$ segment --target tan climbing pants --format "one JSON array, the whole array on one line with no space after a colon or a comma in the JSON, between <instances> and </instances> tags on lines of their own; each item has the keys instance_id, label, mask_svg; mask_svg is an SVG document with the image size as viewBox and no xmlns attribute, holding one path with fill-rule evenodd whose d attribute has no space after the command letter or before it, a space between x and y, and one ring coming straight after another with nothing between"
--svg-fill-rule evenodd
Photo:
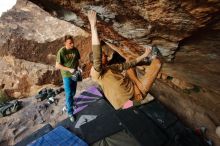
<instances>
[{"instance_id":1,"label":"tan climbing pants","mask_svg":"<svg viewBox=\"0 0 220 146\"><path fill-rule=\"evenodd\" d=\"M159 72L161 67L161 63L159 59L153 59L150 65L149 66L145 66L144 65L145 71L144 75L139 78L138 78L136 73L134 69L132 68L127 70L127 74L130 79L131 79L134 84L134 97L136 101L139 101L143 99L143 96L146 96L150 89L157 76Z\"/></svg>"}]
</instances>

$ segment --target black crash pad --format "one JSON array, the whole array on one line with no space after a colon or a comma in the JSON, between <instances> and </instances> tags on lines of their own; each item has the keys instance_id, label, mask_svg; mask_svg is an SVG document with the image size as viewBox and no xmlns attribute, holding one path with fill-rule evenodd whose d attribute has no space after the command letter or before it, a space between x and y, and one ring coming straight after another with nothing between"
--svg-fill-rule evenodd
<instances>
[{"instance_id":1,"label":"black crash pad","mask_svg":"<svg viewBox=\"0 0 220 146\"><path fill-rule=\"evenodd\" d=\"M144 145L151 146L161 146L166 143L167 139L168 140L166 136L152 120L150 119L142 112L137 108L134 108L136 107L125 110L121 110L116 112L117 116L121 122L124 127L133 135L140 144L141 145L146 146Z\"/></svg>"},{"instance_id":2,"label":"black crash pad","mask_svg":"<svg viewBox=\"0 0 220 146\"><path fill-rule=\"evenodd\" d=\"M168 138L168 140L166 144L164 145L169 146L206 146L206 144L201 138L196 135L195 134L191 129L186 127L181 121L179 121L177 117L172 113L164 106L158 101L157 102L156 100L141 106L138 108L151 119L165 134Z\"/></svg>"},{"instance_id":3,"label":"black crash pad","mask_svg":"<svg viewBox=\"0 0 220 146\"><path fill-rule=\"evenodd\" d=\"M83 134L83 139L89 144L91 144L97 142L97 141L102 139L106 137L116 133L124 129L124 128L121 124L117 117L116 118L115 112L110 112L112 113L107 113L98 117L94 120L81 126L82 136Z\"/></svg>"},{"instance_id":4,"label":"black crash pad","mask_svg":"<svg viewBox=\"0 0 220 146\"><path fill-rule=\"evenodd\" d=\"M66 128L76 134L81 137L82 135L80 128L80 125L82 124L78 123L83 121L81 120L84 120L83 123L84 124L92 121L89 119L94 119L103 114L114 111L114 108L111 106L109 104L105 99L99 99L101 100L97 100L97 101L90 104L84 109L76 114L76 121L72 123L68 118L58 123L55 127L62 126Z\"/></svg>"},{"instance_id":5,"label":"black crash pad","mask_svg":"<svg viewBox=\"0 0 220 146\"><path fill-rule=\"evenodd\" d=\"M98 141L93 144L90 145L92 146L140 146L140 145L134 137L129 133L125 130L123 130L121 131L116 133L110 136L104 138Z\"/></svg>"},{"instance_id":6,"label":"black crash pad","mask_svg":"<svg viewBox=\"0 0 220 146\"><path fill-rule=\"evenodd\" d=\"M151 102L147 104L145 104L140 106L139 109L142 111L155 122L159 125L157 126L159 126L164 129L167 128L173 124L177 121L177 117L167 110L163 105L158 102L160 101L156 101L156 100Z\"/></svg>"}]
</instances>

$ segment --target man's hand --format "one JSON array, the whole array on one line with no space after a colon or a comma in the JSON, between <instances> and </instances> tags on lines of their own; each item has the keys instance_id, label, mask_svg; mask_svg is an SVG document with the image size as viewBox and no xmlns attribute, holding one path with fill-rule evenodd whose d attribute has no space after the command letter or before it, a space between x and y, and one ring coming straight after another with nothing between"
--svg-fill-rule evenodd
<instances>
[{"instance_id":1,"label":"man's hand","mask_svg":"<svg viewBox=\"0 0 220 146\"><path fill-rule=\"evenodd\" d=\"M72 75L75 71L75 69L69 69L69 71Z\"/></svg>"},{"instance_id":2,"label":"man's hand","mask_svg":"<svg viewBox=\"0 0 220 146\"><path fill-rule=\"evenodd\" d=\"M91 27L95 27L96 25L97 18L96 17L96 12L92 10L91 9L88 13L88 17Z\"/></svg>"},{"instance_id":3,"label":"man's hand","mask_svg":"<svg viewBox=\"0 0 220 146\"><path fill-rule=\"evenodd\" d=\"M80 71L82 73L83 72L81 68L79 67L78 66L78 71Z\"/></svg>"},{"instance_id":4,"label":"man's hand","mask_svg":"<svg viewBox=\"0 0 220 146\"><path fill-rule=\"evenodd\" d=\"M146 47L145 50L144 56L147 57L150 53L152 51L152 47L150 46L148 47Z\"/></svg>"}]
</instances>

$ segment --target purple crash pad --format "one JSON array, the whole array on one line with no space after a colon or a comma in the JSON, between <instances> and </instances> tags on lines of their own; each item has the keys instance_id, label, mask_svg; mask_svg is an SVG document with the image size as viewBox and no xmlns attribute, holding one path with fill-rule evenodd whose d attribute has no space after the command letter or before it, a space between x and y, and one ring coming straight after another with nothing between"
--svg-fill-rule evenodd
<instances>
[{"instance_id":1,"label":"purple crash pad","mask_svg":"<svg viewBox=\"0 0 220 146\"><path fill-rule=\"evenodd\" d=\"M100 99L104 97L99 88L95 86L92 86L90 87L78 95L79 96L74 97L74 102L76 109L75 109L73 114L75 114L81 111L86 108L89 104L95 102Z\"/></svg>"}]
</instances>

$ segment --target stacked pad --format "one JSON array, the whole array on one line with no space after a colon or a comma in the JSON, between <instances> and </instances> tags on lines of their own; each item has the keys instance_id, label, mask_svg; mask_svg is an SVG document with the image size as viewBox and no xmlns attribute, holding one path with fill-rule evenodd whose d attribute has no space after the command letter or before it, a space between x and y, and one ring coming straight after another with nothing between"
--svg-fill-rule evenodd
<instances>
[{"instance_id":1,"label":"stacked pad","mask_svg":"<svg viewBox=\"0 0 220 146\"><path fill-rule=\"evenodd\" d=\"M127 131L138 141L140 145L144 145L148 144L150 146L161 146L166 143L167 139L166 135L156 126L152 120L148 118L145 114L138 109L138 108L134 107L129 109L124 110L120 110L105 114L96 118L96 119L91 122L85 124L81 126L82 133L83 137L88 144L92 144L104 138L112 135L116 133L125 129Z\"/></svg>"},{"instance_id":2,"label":"stacked pad","mask_svg":"<svg viewBox=\"0 0 220 146\"><path fill-rule=\"evenodd\" d=\"M16 146L25 146L38 138L39 138L44 135L51 131L52 130L53 130L52 126L49 124L48 124L44 126L40 129L31 134L25 138L15 145Z\"/></svg>"},{"instance_id":3,"label":"stacked pad","mask_svg":"<svg viewBox=\"0 0 220 146\"><path fill-rule=\"evenodd\" d=\"M196 136L194 132L189 128L188 128L179 121L175 115L174 115L169 111L158 101L153 101L148 104L143 105L139 107L139 108L147 117L153 121L155 125L159 127L162 132L167 136L168 140L165 145L168 146L193 146L205 146L207 145L200 137Z\"/></svg>"},{"instance_id":4,"label":"stacked pad","mask_svg":"<svg viewBox=\"0 0 220 146\"><path fill-rule=\"evenodd\" d=\"M88 144L92 144L104 138L112 135L118 132L123 130L124 128L121 124L114 112L109 112L111 113L107 113L98 117L94 120L81 126L81 128L83 135L82 135L85 140Z\"/></svg>"},{"instance_id":5,"label":"stacked pad","mask_svg":"<svg viewBox=\"0 0 220 146\"><path fill-rule=\"evenodd\" d=\"M104 138L91 145L92 146L140 146L140 145L136 139L130 134L125 130L123 130L121 131L116 133L110 136Z\"/></svg>"},{"instance_id":6,"label":"stacked pad","mask_svg":"<svg viewBox=\"0 0 220 146\"><path fill-rule=\"evenodd\" d=\"M74 113L76 116L76 120L74 123L70 122L70 121L68 118L58 123L56 126L62 126L75 133L80 136L82 136L81 130L80 126L86 123L89 123L95 119L99 116L106 113L114 111L113 107L104 99L104 97L101 92L97 87L93 86L88 89L75 98L75 103L77 107L76 111Z\"/></svg>"},{"instance_id":7,"label":"stacked pad","mask_svg":"<svg viewBox=\"0 0 220 146\"><path fill-rule=\"evenodd\" d=\"M125 110L117 111L116 114L119 119L125 128L126 129L133 135L140 144L140 145L157 146L161 146L166 143L167 139L166 135L159 129L151 119L147 118L145 114L135 107Z\"/></svg>"},{"instance_id":8,"label":"stacked pad","mask_svg":"<svg viewBox=\"0 0 220 146\"><path fill-rule=\"evenodd\" d=\"M66 129L63 127L61 126L51 131L47 134L43 136L29 144L27 145L30 146L62 146L89 146L86 143L74 134L70 132Z\"/></svg>"},{"instance_id":9,"label":"stacked pad","mask_svg":"<svg viewBox=\"0 0 220 146\"><path fill-rule=\"evenodd\" d=\"M203 142L189 129L184 126L176 117L157 101L153 101L144 105L137 107L133 107L125 110L121 110L115 111L113 107L105 99L101 91L97 87L93 86L88 89L75 98L75 103L77 107L75 114L77 118L76 122L72 123L67 119L57 124L58 129L60 125L68 129L72 132L76 134L83 139L90 145L95 143L99 145L100 144L108 143L109 144L113 143L119 145L127 142L127 138L124 137L130 137L130 144L135 143L139 143L139 145L158 146L176 146L174 145L183 146L185 145L190 146L205 146L204 142ZM66 141L61 144L70 145L72 141Z\"/></svg>"},{"instance_id":10,"label":"stacked pad","mask_svg":"<svg viewBox=\"0 0 220 146\"><path fill-rule=\"evenodd\" d=\"M138 141L139 145L158 146L186 146L184 145L191 146L206 146L206 143L194 134L192 130L184 126L177 118L177 117L170 112L159 102L155 100L151 102L137 107L133 107L125 110L114 111L110 113L106 113L98 117L94 120L81 126L82 134L83 137L87 143L91 144L95 143L102 144L102 142L108 142L105 139L111 139L109 142L117 141L117 134L124 130L127 131ZM115 137L111 137L114 133ZM120 139L123 141L124 139Z\"/></svg>"},{"instance_id":11,"label":"stacked pad","mask_svg":"<svg viewBox=\"0 0 220 146\"><path fill-rule=\"evenodd\" d=\"M145 115L142 111L135 107L132 108L124 110L113 111L110 113L106 113L101 116L98 117L94 120L81 126L82 134L83 137L88 144L92 144L98 141L124 130L128 131L132 136L133 137L138 141L139 145L144 145L148 144L150 146L161 146L167 142L167 137L153 121Z\"/></svg>"},{"instance_id":12,"label":"stacked pad","mask_svg":"<svg viewBox=\"0 0 220 146\"><path fill-rule=\"evenodd\" d=\"M71 122L68 118L58 123L56 126L62 126L75 133L80 136L82 136L81 129L80 127L84 124L86 123L90 123L93 120L100 116L100 115L114 111L113 107L112 107L108 104L106 100L102 99L99 100L93 103L91 103L84 109L76 114L76 120L75 122Z\"/></svg>"},{"instance_id":13,"label":"stacked pad","mask_svg":"<svg viewBox=\"0 0 220 146\"><path fill-rule=\"evenodd\" d=\"M94 86L91 86L91 87L87 89L87 90L83 92L79 95L75 97L74 98L74 102L76 109L74 110L74 114L75 114L81 111L86 108L89 104L97 101L98 100L103 98L103 95L101 91L98 87Z\"/></svg>"},{"instance_id":14,"label":"stacked pad","mask_svg":"<svg viewBox=\"0 0 220 146\"><path fill-rule=\"evenodd\" d=\"M163 129L167 128L171 126L175 123L176 123L177 119L177 117L175 116L170 112L161 104L157 101L153 101L148 104L142 105L139 108L142 112L146 114L147 116L148 117L154 121L159 126Z\"/></svg>"}]
</instances>

